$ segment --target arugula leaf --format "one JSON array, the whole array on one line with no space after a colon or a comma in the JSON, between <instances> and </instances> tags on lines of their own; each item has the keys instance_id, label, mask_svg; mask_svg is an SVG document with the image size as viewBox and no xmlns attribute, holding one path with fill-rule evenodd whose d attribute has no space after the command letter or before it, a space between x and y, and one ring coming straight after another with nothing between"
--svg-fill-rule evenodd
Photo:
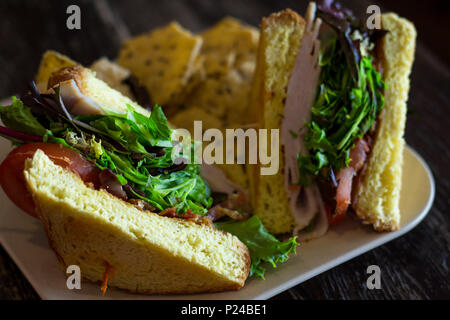
<instances>
[{"instance_id":1,"label":"arugula leaf","mask_svg":"<svg viewBox=\"0 0 450 320\"><path fill-rule=\"evenodd\" d=\"M148 202L160 210L172 207L176 207L178 212L185 212L190 209L193 213L205 215L212 203L209 187L199 174L199 169L197 165L188 165L184 170L168 173L164 173L154 176L149 173L149 166L145 166L145 158L137 162L130 157L132 156L104 149L102 156L97 161L97 165L102 169L108 168L123 176L126 181L122 184L129 183L134 187L143 193L137 197ZM168 152L167 156L171 157Z\"/></svg>"},{"instance_id":2,"label":"arugula leaf","mask_svg":"<svg viewBox=\"0 0 450 320\"><path fill-rule=\"evenodd\" d=\"M148 153L146 147L172 147L171 136L172 132L168 125L167 119L163 113L161 107L156 105L149 118L133 110L131 106L127 106L129 111L125 114L121 114L110 112L106 115L95 115L79 116L74 119L87 124L104 133L111 137L124 146L130 151L138 153Z\"/></svg>"},{"instance_id":3,"label":"arugula leaf","mask_svg":"<svg viewBox=\"0 0 450 320\"><path fill-rule=\"evenodd\" d=\"M195 186L192 190L188 196L188 198L208 208L211 207L212 203L211 192L210 188L206 182L202 179L199 172L198 173L194 175L196 180L196 182ZM200 168L196 167L195 167L197 171Z\"/></svg>"},{"instance_id":4,"label":"arugula leaf","mask_svg":"<svg viewBox=\"0 0 450 320\"><path fill-rule=\"evenodd\" d=\"M296 237L292 237L286 241L282 242L277 239L266 230L260 219L256 216L253 216L245 221L233 221L233 220L215 223L216 228L230 233L236 236L248 247L251 258L251 265L250 276L257 275L264 279L264 274L266 270L263 266L263 262L269 262L275 269L277 263L282 263L288 260L289 254L294 253L298 244L296 241Z\"/></svg>"},{"instance_id":5,"label":"arugula leaf","mask_svg":"<svg viewBox=\"0 0 450 320\"><path fill-rule=\"evenodd\" d=\"M172 147L171 137L172 131L169 127L169 123L160 106L155 105L149 118L137 112L129 105L127 105L128 112L124 114L111 112L104 115L98 115L80 116L75 119L88 124L110 135L136 152L146 153L144 146L151 147Z\"/></svg>"},{"instance_id":6,"label":"arugula leaf","mask_svg":"<svg viewBox=\"0 0 450 320\"><path fill-rule=\"evenodd\" d=\"M166 141L170 141L172 132L168 125L168 121L162 110L161 106L156 105L151 113L149 121L147 123L148 130L152 129L156 136L161 137L159 143ZM163 146L167 147L170 145L162 144L155 144L158 146Z\"/></svg>"},{"instance_id":7,"label":"arugula leaf","mask_svg":"<svg viewBox=\"0 0 450 320\"><path fill-rule=\"evenodd\" d=\"M47 131L37 120L31 113L31 109L23 104L23 102L15 97L13 97L13 103L9 106L4 107L0 107L0 117L5 126L12 129L25 133L41 136L45 135Z\"/></svg>"}]
</instances>

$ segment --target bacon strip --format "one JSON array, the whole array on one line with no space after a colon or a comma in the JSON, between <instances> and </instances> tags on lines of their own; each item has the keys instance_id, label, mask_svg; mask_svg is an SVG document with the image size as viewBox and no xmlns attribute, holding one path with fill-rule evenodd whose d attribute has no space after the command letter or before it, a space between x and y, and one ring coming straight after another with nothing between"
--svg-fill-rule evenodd
<instances>
[{"instance_id":1,"label":"bacon strip","mask_svg":"<svg viewBox=\"0 0 450 320\"><path fill-rule=\"evenodd\" d=\"M336 177L338 181L338 186L336 190L336 210L335 214L340 215L345 214L351 201L351 194L353 178L355 174L355 170L353 167L349 167L343 169L339 171Z\"/></svg>"},{"instance_id":2,"label":"bacon strip","mask_svg":"<svg viewBox=\"0 0 450 320\"><path fill-rule=\"evenodd\" d=\"M358 139L355 143L354 148L350 151L350 155L351 161L348 168L341 169L336 176L338 182L338 186L336 190L336 214L338 215L345 214L351 202L351 196L352 190L353 180L356 175L363 167L366 161L368 152L370 151L369 145L366 140L362 139Z\"/></svg>"},{"instance_id":3,"label":"bacon strip","mask_svg":"<svg viewBox=\"0 0 450 320\"><path fill-rule=\"evenodd\" d=\"M367 158L367 155L370 150L368 142L364 139L358 139L355 143L355 144L354 148L350 151L350 158L353 160L350 162L350 166L354 168L356 172L359 172L360 170L363 166Z\"/></svg>"},{"instance_id":4,"label":"bacon strip","mask_svg":"<svg viewBox=\"0 0 450 320\"><path fill-rule=\"evenodd\" d=\"M211 208L208 212L207 217L213 222L225 216L228 216L234 220L244 220L250 217L248 207L248 203L247 198L245 193L240 192L228 196L227 200Z\"/></svg>"},{"instance_id":5,"label":"bacon strip","mask_svg":"<svg viewBox=\"0 0 450 320\"><path fill-rule=\"evenodd\" d=\"M306 16L306 25L300 49L288 84L284 114L281 130L281 142L284 147L285 177L285 186L286 194L289 199L290 212L295 221L294 233L298 234L300 240L316 238L326 233L328 226L323 201L316 185L299 188L291 187L299 183L299 173L297 159L298 154L309 154L304 142L304 137L307 132L304 127L311 118L311 110L318 85L320 70L318 59L320 48L320 42L318 36L322 20L315 18L316 4L310 3ZM318 214L318 219L313 231L305 233L300 231L309 225Z\"/></svg>"}]
</instances>

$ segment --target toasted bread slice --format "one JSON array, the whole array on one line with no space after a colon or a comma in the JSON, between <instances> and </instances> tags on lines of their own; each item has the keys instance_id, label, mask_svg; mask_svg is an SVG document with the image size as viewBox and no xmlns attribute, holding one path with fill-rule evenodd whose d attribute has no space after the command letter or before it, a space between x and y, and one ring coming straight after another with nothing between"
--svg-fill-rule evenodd
<instances>
[{"instance_id":1,"label":"toasted bread slice","mask_svg":"<svg viewBox=\"0 0 450 320\"><path fill-rule=\"evenodd\" d=\"M141 211L130 204L115 197L103 190L94 190L85 185L79 176L54 164L42 151L38 150L32 159L26 161L24 173L27 186L33 197L40 219L44 226L50 245L55 252L62 267L78 265L84 278L95 282L102 281L106 268L112 270L109 285L134 292L150 294L178 294L235 290L242 287L249 273L250 259L247 247L231 234L219 231L207 224L198 224L181 219L162 217L155 213Z\"/></svg>"},{"instance_id":2,"label":"toasted bread slice","mask_svg":"<svg viewBox=\"0 0 450 320\"><path fill-rule=\"evenodd\" d=\"M403 137L405 128L408 93L410 85L409 78L414 58L416 35L416 31L413 24L405 19L398 17L395 13L382 14L382 28L390 31L383 39L381 45L381 57L383 65L383 79L387 86L385 93L385 107L383 117L378 126L378 130L374 145L369 158L367 170L360 183L357 191L356 214L367 224L372 224L377 231L391 231L399 229L400 219L399 203L402 177L403 151L405 142Z\"/></svg>"},{"instance_id":3,"label":"toasted bread slice","mask_svg":"<svg viewBox=\"0 0 450 320\"><path fill-rule=\"evenodd\" d=\"M74 80L82 93L96 102L116 112L127 112L127 105L131 106L138 112L146 116L150 115L150 112L142 107L138 104L122 94L118 91L113 89L103 81L97 78L94 72L77 64L76 66L60 69L52 73L51 77L48 81L48 88L51 88L62 82L70 80Z\"/></svg>"},{"instance_id":4,"label":"toasted bread slice","mask_svg":"<svg viewBox=\"0 0 450 320\"><path fill-rule=\"evenodd\" d=\"M288 9L281 12L273 14L262 20L260 31L260 41L257 64L253 84L250 111L254 122L258 124L259 128L272 129L279 129L281 126L288 83L292 72L301 43L305 26L305 20L292 10ZM279 157L279 173L275 175L260 176L260 165L248 165L251 201L254 211L261 219L268 230L274 234L292 232L294 221L290 212L288 199L284 187L284 156L280 144Z\"/></svg>"},{"instance_id":5,"label":"toasted bread slice","mask_svg":"<svg viewBox=\"0 0 450 320\"><path fill-rule=\"evenodd\" d=\"M129 70L120 66L114 62L105 57L102 57L92 63L88 68L94 71L97 78L105 82L112 88L118 91L127 97L134 101L136 100L131 90L130 86L123 82L132 75Z\"/></svg>"}]
</instances>

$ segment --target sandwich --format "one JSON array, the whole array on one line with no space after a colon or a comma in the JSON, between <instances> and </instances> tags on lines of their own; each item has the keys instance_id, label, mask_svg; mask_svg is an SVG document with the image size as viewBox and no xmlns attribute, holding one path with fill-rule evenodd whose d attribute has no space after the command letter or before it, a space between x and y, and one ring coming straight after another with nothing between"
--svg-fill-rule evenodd
<instances>
[{"instance_id":1,"label":"sandwich","mask_svg":"<svg viewBox=\"0 0 450 320\"><path fill-rule=\"evenodd\" d=\"M258 128L280 129L280 169L278 174L271 176L259 176L259 165L248 167L251 202L255 213L259 216L269 231L276 234L295 233L302 239L311 239L324 235L330 226L339 222L347 215L357 217L362 223L372 225L376 231L396 231L400 225L399 199L401 186L402 162L409 78L414 57L416 32L412 23L392 13L376 16L380 23L379 29L368 29L365 21L359 20L348 10L331 1L317 7L313 2L309 6L305 18L290 10L275 13L262 20L260 32L260 44L249 109Z\"/></svg>"},{"instance_id":2,"label":"sandwich","mask_svg":"<svg viewBox=\"0 0 450 320\"><path fill-rule=\"evenodd\" d=\"M175 144L174 134L160 106L156 105L150 110L141 106L132 98L123 95L98 78L94 72L59 54L46 53L38 75L40 89L32 81L28 91L19 97L13 97L12 105L0 107L0 135L10 140L16 148L0 164L0 184L7 195L22 210L41 221L50 245L64 270L70 265L78 265L85 280L102 283L103 295L109 286L146 294L177 294L236 290L242 287L250 274L264 277L265 261L275 265L286 260L297 244L294 237L282 242L266 231L258 217L247 214L245 196L241 193L234 193L231 184L217 196L201 175L199 166L186 161L176 162L170 157ZM46 81L45 92L42 85Z\"/></svg>"}]
</instances>

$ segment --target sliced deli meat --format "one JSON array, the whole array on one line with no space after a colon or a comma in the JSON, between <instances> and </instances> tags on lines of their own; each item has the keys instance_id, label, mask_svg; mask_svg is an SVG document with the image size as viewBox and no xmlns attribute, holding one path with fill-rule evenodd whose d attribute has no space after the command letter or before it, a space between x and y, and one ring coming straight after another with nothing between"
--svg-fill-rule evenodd
<instances>
[{"instance_id":1,"label":"sliced deli meat","mask_svg":"<svg viewBox=\"0 0 450 320\"><path fill-rule=\"evenodd\" d=\"M297 163L297 156L308 152L303 140L306 130L303 130L305 124L311 120L311 110L318 85L320 70L318 59L320 48L320 42L317 38L321 24L321 19L315 19L315 5L311 3L306 16L306 26L305 31L295 65L288 85L284 115L281 131L281 142L284 147L285 171L285 190L289 199L290 211L295 220L294 232L296 233L310 225L314 218L320 225L320 229L316 224L314 233L306 233L301 237L308 238L319 237L327 231L326 212L318 189L315 185L303 188L295 186L299 183L299 171Z\"/></svg>"}]
</instances>

